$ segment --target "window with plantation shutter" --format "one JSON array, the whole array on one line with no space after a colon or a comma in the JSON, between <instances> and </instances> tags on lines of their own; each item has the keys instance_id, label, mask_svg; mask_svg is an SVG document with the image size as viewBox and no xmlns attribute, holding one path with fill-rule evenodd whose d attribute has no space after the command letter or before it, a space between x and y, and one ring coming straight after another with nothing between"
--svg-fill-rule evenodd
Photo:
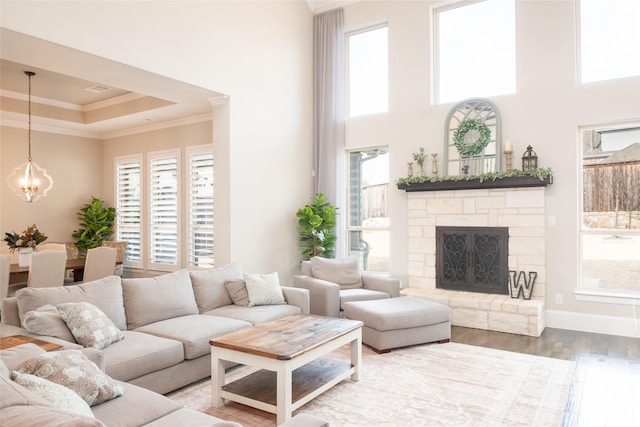
<instances>
[{"instance_id":1,"label":"window with plantation shutter","mask_svg":"<svg viewBox=\"0 0 640 427\"><path fill-rule=\"evenodd\" d=\"M141 196L142 156L135 156L131 157L120 157L115 159L116 167L116 240L128 242L123 262L128 266L141 266L141 240L142 236L141 217Z\"/></svg>"},{"instance_id":2,"label":"window with plantation shutter","mask_svg":"<svg viewBox=\"0 0 640 427\"><path fill-rule=\"evenodd\" d=\"M213 172L213 155L211 146L187 148L189 174L186 193L189 197L188 208L189 221L188 236L188 266L209 267L214 267L213 202L214 193Z\"/></svg>"},{"instance_id":3,"label":"window with plantation shutter","mask_svg":"<svg viewBox=\"0 0 640 427\"><path fill-rule=\"evenodd\" d=\"M180 251L179 238L179 226L180 222L179 207L179 150L149 153L149 267L162 270L170 270L179 268L179 255Z\"/></svg>"}]
</instances>

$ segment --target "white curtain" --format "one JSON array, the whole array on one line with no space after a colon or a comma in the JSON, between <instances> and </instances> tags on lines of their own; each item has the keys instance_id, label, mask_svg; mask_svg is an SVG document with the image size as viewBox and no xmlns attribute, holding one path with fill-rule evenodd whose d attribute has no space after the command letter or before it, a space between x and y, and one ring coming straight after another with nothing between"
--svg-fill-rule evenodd
<instances>
[{"instance_id":1,"label":"white curtain","mask_svg":"<svg viewBox=\"0 0 640 427\"><path fill-rule=\"evenodd\" d=\"M344 256L344 246L346 210L344 176L344 148L345 144L344 117L344 52L343 9L339 8L315 16L314 21L314 193L323 192L327 197L328 201L338 207L336 232L337 236L336 259Z\"/></svg>"}]
</instances>

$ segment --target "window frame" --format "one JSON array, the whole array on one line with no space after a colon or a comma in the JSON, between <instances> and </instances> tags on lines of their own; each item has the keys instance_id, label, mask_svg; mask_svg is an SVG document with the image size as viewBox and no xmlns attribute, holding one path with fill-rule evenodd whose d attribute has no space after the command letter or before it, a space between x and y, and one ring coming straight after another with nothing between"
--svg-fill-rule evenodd
<instances>
[{"instance_id":1,"label":"window frame","mask_svg":"<svg viewBox=\"0 0 640 427\"><path fill-rule=\"evenodd\" d=\"M591 229L584 226L584 187L583 168L584 154L583 133L587 131L610 129L619 129L635 127L640 128L640 122L632 122L583 126L578 128L577 137L578 151L577 162L578 178L577 182L578 208L577 235L578 233L577 274L576 287L574 294L577 300L603 303L628 304L635 305L640 298L640 291L628 290L616 288L585 287L583 270L584 262L584 237L588 235L610 235L614 233L621 236L640 236L640 229Z\"/></svg>"},{"instance_id":2,"label":"window frame","mask_svg":"<svg viewBox=\"0 0 640 427\"><path fill-rule=\"evenodd\" d=\"M214 229L215 219L214 215L215 195L215 185L214 162L213 147L211 143L204 145L186 147L186 172L187 176L184 181L184 189L186 197L186 202L184 206L185 211L184 216L186 218L185 225L186 230L185 235L184 242L187 248L184 255L186 257L185 264L188 268L213 268L215 265L215 240ZM193 239L192 218L193 213L192 204L192 157L200 155L210 155L212 167L211 174L212 185L211 202L211 215L210 213L211 226L205 228L210 230L212 242L211 245L211 253L212 265L205 265L195 264L191 261L194 255L194 248L192 244Z\"/></svg>"},{"instance_id":3,"label":"window frame","mask_svg":"<svg viewBox=\"0 0 640 427\"><path fill-rule=\"evenodd\" d=\"M180 149L171 149L169 150L157 151L147 153L147 158L148 172L146 179L148 191L147 196L148 207L145 213L147 214L147 221L146 225L147 235L146 244L147 248L146 255L146 263L148 269L159 271L175 271L180 269L182 264L181 256L182 252L182 211L181 185L182 173ZM154 206L154 187L152 182L154 169L152 163L153 161L163 159L175 159L176 171L175 193L176 199L176 250L175 264L169 264L153 262L154 251L152 242L154 237L154 228L152 216L152 210Z\"/></svg>"},{"instance_id":4,"label":"window frame","mask_svg":"<svg viewBox=\"0 0 640 427\"><path fill-rule=\"evenodd\" d=\"M345 231L345 238L343 244L344 253L351 257L351 240L350 233L356 231L385 231L388 235L390 241L391 231L390 223L385 227L370 227L351 225L352 203L351 178L351 163L350 158L352 153L359 153L381 149L386 151L388 156L390 152L389 146L378 145L378 146L351 148L345 150L345 185L346 189L345 193L346 203L346 219L344 223ZM363 271L368 271L384 273L389 273L389 271L370 270L360 263L358 259L360 266ZM389 200L387 196L386 207L388 213L389 210ZM387 183L387 195L391 184L390 179ZM391 249L389 245L389 270L390 268ZM390 172L390 161L387 161L387 168L389 174Z\"/></svg>"},{"instance_id":5,"label":"window frame","mask_svg":"<svg viewBox=\"0 0 640 427\"><path fill-rule=\"evenodd\" d=\"M441 47L440 33L439 29L440 23L440 13L484 2L488 0L446 0L441 2L431 5L429 9L430 17L431 35L430 39L431 61L431 99L432 105L438 105L458 102L468 98L481 97L488 98L498 96L516 94L518 89L517 40L517 1L513 0L514 12L513 22L514 28L513 39L514 50L513 54L514 68L513 82L514 86L512 91L496 93L485 93L481 91L478 93L470 93L460 98L442 101L441 86L442 81L440 69Z\"/></svg>"},{"instance_id":6,"label":"window frame","mask_svg":"<svg viewBox=\"0 0 640 427\"><path fill-rule=\"evenodd\" d=\"M640 76L640 73L632 75L617 76L595 79L584 81L583 58L583 42L582 7L582 0L575 0L575 56L576 59L575 76L577 84L585 85L613 80L637 77Z\"/></svg>"},{"instance_id":7,"label":"window frame","mask_svg":"<svg viewBox=\"0 0 640 427\"><path fill-rule=\"evenodd\" d=\"M389 26L386 19L357 26L344 30L344 75L345 105L345 115L346 119L369 116L377 114L384 114L389 112L389 65ZM387 28L387 83L386 87L387 95L387 103L385 111L361 114L354 116L351 113L351 81L350 77L351 73L350 48L349 39L350 37L381 29L382 28Z\"/></svg>"},{"instance_id":8,"label":"window frame","mask_svg":"<svg viewBox=\"0 0 640 427\"><path fill-rule=\"evenodd\" d=\"M114 197L116 204L116 228L115 232L116 240L129 241L126 239L122 238L120 223L118 214L121 210L119 206L119 186L120 182L119 165L124 164L138 163L140 172L139 183L140 187L139 200L139 218L138 229L140 246L139 261L131 261L126 257L131 249L128 244L123 261L123 266L133 268L144 268L145 250L146 246L145 243L144 222L145 200L145 166L142 153L135 155L114 157Z\"/></svg>"}]
</instances>

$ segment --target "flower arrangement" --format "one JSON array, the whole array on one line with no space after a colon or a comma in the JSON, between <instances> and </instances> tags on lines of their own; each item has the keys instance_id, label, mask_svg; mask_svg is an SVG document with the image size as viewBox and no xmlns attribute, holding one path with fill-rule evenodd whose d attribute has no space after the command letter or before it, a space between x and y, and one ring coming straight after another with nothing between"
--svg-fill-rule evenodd
<instances>
[{"instance_id":1,"label":"flower arrangement","mask_svg":"<svg viewBox=\"0 0 640 427\"><path fill-rule=\"evenodd\" d=\"M39 231L35 223L31 226L30 226L19 235L15 232L11 233L5 233L4 241L8 243L11 253L22 248L31 248L35 249L37 245L45 241L48 237Z\"/></svg>"},{"instance_id":2,"label":"flower arrangement","mask_svg":"<svg viewBox=\"0 0 640 427\"><path fill-rule=\"evenodd\" d=\"M420 147L418 152L414 153L413 154L413 158L419 166L422 169L426 157L425 152L423 147Z\"/></svg>"}]
</instances>

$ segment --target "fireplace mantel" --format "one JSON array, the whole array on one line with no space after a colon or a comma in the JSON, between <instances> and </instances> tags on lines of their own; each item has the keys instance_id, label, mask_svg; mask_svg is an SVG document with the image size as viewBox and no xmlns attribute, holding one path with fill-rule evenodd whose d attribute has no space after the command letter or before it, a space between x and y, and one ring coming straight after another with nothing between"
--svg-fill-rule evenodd
<instances>
[{"instance_id":1,"label":"fireplace mantel","mask_svg":"<svg viewBox=\"0 0 640 427\"><path fill-rule=\"evenodd\" d=\"M398 189L408 192L429 191L464 190L473 189L490 189L513 188L538 187L545 187L553 183L553 177L551 175L543 179L533 176L515 176L492 179L486 179L481 182L479 178L472 179L432 181L421 183L401 183L397 185Z\"/></svg>"}]
</instances>

